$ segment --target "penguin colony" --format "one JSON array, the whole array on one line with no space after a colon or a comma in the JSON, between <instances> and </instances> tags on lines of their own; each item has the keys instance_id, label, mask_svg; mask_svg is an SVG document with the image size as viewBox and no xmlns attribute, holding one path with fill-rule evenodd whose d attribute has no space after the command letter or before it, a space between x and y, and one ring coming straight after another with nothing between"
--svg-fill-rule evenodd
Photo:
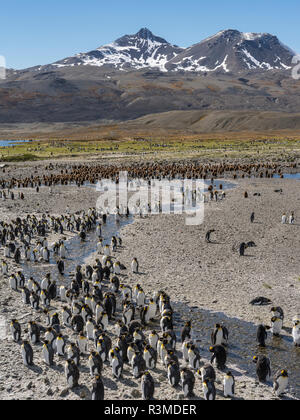
<instances>
[{"instance_id":1,"label":"penguin colony","mask_svg":"<svg viewBox=\"0 0 300 420\"><path fill-rule=\"evenodd\" d=\"M201 360L201 350L192 338L192 321L187 321L181 331L179 340L174 330L173 309L170 296L163 291L154 291L152 296L147 297L140 283L133 286L120 282L122 270L127 269L112 255L122 244L121 237L112 236L110 245L103 246L102 229L106 216L91 208L87 213L83 212L57 217L43 215L40 220L31 215L24 219L18 218L10 223L0 222L0 238L5 257L2 263L2 275L8 280L8 285L15 293L20 293L23 304L31 308L32 314L42 313L44 317L43 325L30 320L24 329L16 319L11 319L10 330L13 341L21 345L21 356L25 366L33 366L36 352L41 353L44 364L51 366L57 362L64 361L64 373L67 387L74 388L80 385L80 370L84 365L89 368L91 379L90 388L93 401L104 399L103 366L109 365L115 382L121 380L124 370L130 371L134 379L139 379L143 400L149 400L155 397L155 383L151 372L159 365L163 369L171 387L181 389L185 397L193 396L197 378L200 382L199 388L205 400L216 400L216 371L223 373L223 392L225 397L235 398L235 378L226 368L229 333L225 325L217 324L212 328L210 352L211 356L210 364L203 364ZM58 232L63 235L65 229L77 232L83 241L88 231L95 230L99 241L97 248L101 261L98 257L93 266L77 266L71 282L63 281L59 288L49 273L41 279L25 278L21 270L9 273L7 261L12 257L18 265L23 260L36 263L49 261L52 254L57 260L57 268L60 276L64 276L64 260L68 251L63 239L48 246L47 235L51 232ZM257 332L257 342L261 348L265 347L268 330L275 336L280 335L284 319L283 309L274 306L271 310L271 326L259 325ZM264 382L271 376L271 362L265 355L258 355L253 357L258 380ZM283 368L274 375L274 392L279 398L288 388L288 372ZM300 346L300 317L294 317L292 335L295 346ZM139 273L139 262L133 257L130 269L132 273Z\"/></svg>"},{"instance_id":2,"label":"penguin colony","mask_svg":"<svg viewBox=\"0 0 300 420\"><path fill-rule=\"evenodd\" d=\"M43 175L34 175L22 178L10 177L6 169L1 170L5 174L0 180L0 188L10 190L14 188L36 188L37 192L41 185L50 186L59 185L66 185L74 183L79 187L86 182L94 184L100 179L108 179L118 182L120 172L127 172L129 178L133 179L137 178L146 180L157 179L173 179L177 178L188 179L205 179L221 177L226 174L234 179L247 177L272 178L275 174L283 178L282 169L279 163L271 162L267 162L247 163L241 164L229 162L219 163L203 163L195 161L183 161L171 162L163 161L157 162L131 163L119 165L82 165L49 165L45 167L46 173ZM295 163L290 163L286 162L283 167L293 169L297 167ZM56 169L58 173L54 173Z\"/></svg>"}]
</instances>

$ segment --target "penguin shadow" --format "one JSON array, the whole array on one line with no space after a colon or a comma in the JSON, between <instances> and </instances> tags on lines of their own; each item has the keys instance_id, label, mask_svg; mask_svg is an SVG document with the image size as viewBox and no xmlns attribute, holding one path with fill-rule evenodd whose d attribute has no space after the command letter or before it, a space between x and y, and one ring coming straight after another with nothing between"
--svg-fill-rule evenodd
<instances>
[{"instance_id":1,"label":"penguin shadow","mask_svg":"<svg viewBox=\"0 0 300 420\"><path fill-rule=\"evenodd\" d=\"M108 377L103 377L103 383L105 387L110 389L113 390L117 390L118 388L117 384L113 380Z\"/></svg>"},{"instance_id":2,"label":"penguin shadow","mask_svg":"<svg viewBox=\"0 0 300 420\"><path fill-rule=\"evenodd\" d=\"M91 393L87 386L86 385L78 384L78 386L70 389L69 392L70 392L78 396L82 399L92 400L91 399Z\"/></svg>"},{"instance_id":3,"label":"penguin shadow","mask_svg":"<svg viewBox=\"0 0 300 420\"><path fill-rule=\"evenodd\" d=\"M128 377L126 376L125 378L125 372L123 372L122 376L119 380L120 383L126 386L137 388L138 386L139 385L134 382ZM127 375L132 377L131 373L130 375Z\"/></svg>"},{"instance_id":4,"label":"penguin shadow","mask_svg":"<svg viewBox=\"0 0 300 420\"><path fill-rule=\"evenodd\" d=\"M43 373L43 369L40 367L36 365L31 365L33 366L28 366L28 370L29 370L38 375L41 375Z\"/></svg>"},{"instance_id":5,"label":"penguin shadow","mask_svg":"<svg viewBox=\"0 0 300 420\"><path fill-rule=\"evenodd\" d=\"M193 394L190 395L183 399L190 401L201 400L203 400L204 402L204 398L200 397L200 396L193 393Z\"/></svg>"},{"instance_id":6,"label":"penguin shadow","mask_svg":"<svg viewBox=\"0 0 300 420\"><path fill-rule=\"evenodd\" d=\"M63 365L55 363L56 364L54 364L50 366L49 365L49 369L50 369L61 374L65 373L64 372L64 368Z\"/></svg>"},{"instance_id":7,"label":"penguin shadow","mask_svg":"<svg viewBox=\"0 0 300 420\"><path fill-rule=\"evenodd\" d=\"M154 370L153 368L153 372L154 372L160 375L165 375L166 373L166 371L162 369L161 369L156 366Z\"/></svg>"},{"instance_id":8,"label":"penguin shadow","mask_svg":"<svg viewBox=\"0 0 300 420\"><path fill-rule=\"evenodd\" d=\"M86 374L90 373L90 369L86 366L82 365L80 365L79 369L81 373L86 373Z\"/></svg>"}]
</instances>

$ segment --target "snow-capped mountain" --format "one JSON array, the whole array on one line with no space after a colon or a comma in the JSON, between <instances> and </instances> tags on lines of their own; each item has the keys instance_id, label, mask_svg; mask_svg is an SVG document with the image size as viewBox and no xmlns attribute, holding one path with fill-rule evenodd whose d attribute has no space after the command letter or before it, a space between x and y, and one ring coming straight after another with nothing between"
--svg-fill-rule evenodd
<instances>
[{"instance_id":1,"label":"snow-capped mountain","mask_svg":"<svg viewBox=\"0 0 300 420\"><path fill-rule=\"evenodd\" d=\"M219 71L227 73L230 72L236 73L244 71L257 70L287 70L291 68L291 63L294 53L280 42L277 37L267 33L243 33L236 30L227 30L219 32L215 35L204 40L203 41L188 48L168 63L168 69L177 71L180 70L192 72L214 72Z\"/></svg>"},{"instance_id":2,"label":"snow-capped mountain","mask_svg":"<svg viewBox=\"0 0 300 420\"><path fill-rule=\"evenodd\" d=\"M294 53L280 42L276 36L266 33L243 33L236 30L224 30L188 48L181 48L168 42L164 39L156 36L146 27L133 35L126 35L107 45L102 46L87 53L81 53L50 65L57 68L80 66L94 66L126 71L131 70L139 70L145 68L156 68L163 72L169 71L174 72L182 71L187 72L206 72L240 73L245 71L262 70L289 70ZM45 65L37 69L43 69Z\"/></svg>"},{"instance_id":3,"label":"snow-capped mountain","mask_svg":"<svg viewBox=\"0 0 300 420\"><path fill-rule=\"evenodd\" d=\"M87 53L82 53L75 56L54 63L52 66L61 67L81 65L100 66L109 66L121 70L140 69L149 67L157 68L163 71L167 71L165 65L172 59L185 50L169 43L164 39L156 36L146 28L142 28L140 31L133 35L126 35L118 39L114 42Z\"/></svg>"}]
</instances>

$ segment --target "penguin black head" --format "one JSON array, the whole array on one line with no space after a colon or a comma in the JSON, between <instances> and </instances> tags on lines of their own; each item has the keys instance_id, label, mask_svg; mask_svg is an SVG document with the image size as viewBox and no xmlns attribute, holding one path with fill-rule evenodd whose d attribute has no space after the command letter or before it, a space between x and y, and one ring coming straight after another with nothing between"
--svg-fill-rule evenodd
<instances>
[{"instance_id":1,"label":"penguin black head","mask_svg":"<svg viewBox=\"0 0 300 420\"><path fill-rule=\"evenodd\" d=\"M282 370L281 371L281 376L284 377L288 377L288 372L284 369Z\"/></svg>"},{"instance_id":2,"label":"penguin black head","mask_svg":"<svg viewBox=\"0 0 300 420\"><path fill-rule=\"evenodd\" d=\"M258 359L258 356L254 356L253 358L253 362L256 363L257 363Z\"/></svg>"}]
</instances>

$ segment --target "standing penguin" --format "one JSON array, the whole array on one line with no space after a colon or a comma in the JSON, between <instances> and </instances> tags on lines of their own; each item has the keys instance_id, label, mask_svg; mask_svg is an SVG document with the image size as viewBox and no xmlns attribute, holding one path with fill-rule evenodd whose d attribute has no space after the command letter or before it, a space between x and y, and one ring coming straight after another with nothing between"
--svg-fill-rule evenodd
<instances>
[{"instance_id":1,"label":"standing penguin","mask_svg":"<svg viewBox=\"0 0 300 420\"><path fill-rule=\"evenodd\" d=\"M52 345L49 341L45 340L43 346L42 351L42 355L45 362L48 366L52 366L54 363L54 351Z\"/></svg>"},{"instance_id":2,"label":"standing penguin","mask_svg":"<svg viewBox=\"0 0 300 420\"><path fill-rule=\"evenodd\" d=\"M87 351L87 339L83 332L81 332L78 337L77 340L77 345L81 354L85 354Z\"/></svg>"},{"instance_id":3,"label":"standing penguin","mask_svg":"<svg viewBox=\"0 0 300 420\"><path fill-rule=\"evenodd\" d=\"M139 264L137 258L133 258L132 262L131 263L131 267L132 273L134 273L138 274L139 270Z\"/></svg>"},{"instance_id":4,"label":"standing penguin","mask_svg":"<svg viewBox=\"0 0 300 420\"><path fill-rule=\"evenodd\" d=\"M186 368L182 368L180 372L181 382L182 386L182 390L184 394L184 397L192 396L193 394L194 387L195 383L195 377L193 373L193 372Z\"/></svg>"},{"instance_id":5,"label":"standing penguin","mask_svg":"<svg viewBox=\"0 0 300 420\"><path fill-rule=\"evenodd\" d=\"M16 274L11 274L11 276L9 278L9 284L11 289L15 291L18 291L18 284L17 279L15 275Z\"/></svg>"},{"instance_id":6,"label":"standing penguin","mask_svg":"<svg viewBox=\"0 0 300 420\"><path fill-rule=\"evenodd\" d=\"M215 400L216 398L216 391L214 381L210 380L211 379L207 379L203 381L202 385L203 389L204 399L208 401L211 400Z\"/></svg>"},{"instance_id":7,"label":"standing penguin","mask_svg":"<svg viewBox=\"0 0 300 420\"><path fill-rule=\"evenodd\" d=\"M28 288L24 286L21 290L22 296L22 300L24 304L29 305L30 305L30 292Z\"/></svg>"},{"instance_id":8,"label":"standing penguin","mask_svg":"<svg viewBox=\"0 0 300 420\"><path fill-rule=\"evenodd\" d=\"M225 398L230 397L234 397L235 389L235 381L234 377L231 372L226 372L228 373L224 375L223 383L224 395Z\"/></svg>"},{"instance_id":9,"label":"standing penguin","mask_svg":"<svg viewBox=\"0 0 300 420\"><path fill-rule=\"evenodd\" d=\"M256 340L258 343L260 347L265 347L265 341L267 338L267 328L266 326L261 324L262 325L259 325L257 329Z\"/></svg>"},{"instance_id":10,"label":"standing penguin","mask_svg":"<svg viewBox=\"0 0 300 420\"><path fill-rule=\"evenodd\" d=\"M33 364L33 351L31 346L28 341L24 340L21 347L21 352L23 360L24 365L27 366L32 366Z\"/></svg>"},{"instance_id":11,"label":"standing penguin","mask_svg":"<svg viewBox=\"0 0 300 420\"><path fill-rule=\"evenodd\" d=\"M296 347L300 347L300 322L299 320L295 320L294 325L292 329L292 335L295 348Z\"/></svg>"},{"instance_id":12,"label":"standing penguin","mask_svg":"<svg viewBox=\"0 0 300 420\"><path fill-rule=\"evenodd\" d=\"M211 341L213 346L216 345L226 345L228 341L228 338L229 334L227 329L225 326L218 324L216 324L214 329L211 335Z\"/></svg>"},{"instance_id":13,"label":"standing penguin","mask_svg":"<svg viewBox=\"0 0 300 420\"><path fill-rule=\"evenodd\" d=\"M189 358L188 353L190 346L193 345L193 341L191 340L185 340L182 345L182 350L183 358L185 362L189 362Z\"/></svg>"},{"instance_id":14,"label":"standing penguin","mask_svg":"<svg viewBox=\"0 0 300 420\"><path fill-rule=\"evenodd\" d=\"M262 355L258 355L260 356L254 356L253 358L253 362L256 363L256 373L258 378L260 382L264 382L268 379L266 378L271 376L271 373L270 360L266 357Z\"/></svg>"},{"instance_id":15,"label":"standing penguin","mask_svg":"<svg viewBox=\"0 0 300 420\"><path fill-rule=\"evenodd\" d=\"M240 256L244 256L245 250L247 246L246 247L246 242L245 244L244 242L240 244L239 249L239 254Z\"/></svg>"},{"instance_id":16,"label":"standing penguin","mask_svg":"<svg viewBox=\"0 0 300 420\"><path fill-rule=\"evenodd\" d=\"M190 368L197 370L200 366L200 359L201 359L199 350L194 344L190 346L188 351L189 363Z\"/></svg>"},{"instance_id":17,"label":"standing penguin","mask_svg":"<svg viewBox=\"0 0 300 420\"><path fill-rule=\"evenodd\" d=\"M112 373L115 378L118 379L121 377L123 370L123 362L121 358L117 356L117 354L113 351L112 350L111 357L111 361Z\"/></svg>"},{"instance_id":18,"label":"standing penguin","mask_svg":"<svg viewBox=\"0 0 300 420\"><path fill-rule=\"evenodd\" d=\"M187 321L184 326L181 332L181 341L183 344L186 339L190 340L191 338L191 321Z\"/></svg>"},{"instance_id":19,"label":"standing penguin","mask_svg":"<svg viewBox=\"0 0 300 420\"><path fill-rule=\"evenodd\" d=\"M147 344L144 348L143 357L145 361L147 370L148 369L155 369L157 361L157 354L156 350L151 347L151 345Z\"/></svg>"},{"instance_id":20,"label":"standing penguin","mask_svg":"<svg viewBox=\"0 0 300 420\"><path fill-rule=\"evenodd\" d=\"M35 344L39 343L40 339L40 329L39 325L35 322L34 321L30 321L28 324L28 332L31 344Z\"/></svg>"},{"instance_id":21,"label":"standing penguin","mask_svg":"<svg viewBox=\"0 0 300 420\"><path fill-rule=\"evenodd\" d=\"M104 387L102 379L100 375L96 375L95 378L95 380L92 387L92 393L91 391L92 396L91 400L96 401L104 400Z\"/></svg>"},{"instance_id":22,"label":"standing penguin","mask_svg":"<svg viewBox=\"0 0 300 420\"><path fill-rule=\"evenodd\" d=\"M282 319L278 317L274 316L271 319L271 329L272 333L275 337L279 337L282 329L283 323Z\"/></svg>"},{"instance_id":23,"label":"standing penguin","mask_svg":"<svg viewBox=\"0 0 300 420\"><path fill-rule=\"evenodd\" d=\"M289 380L288 376L288 372L284 369L279 371L275 374L274 381L273 389L276 395L276 396L280 397L284 392L287 389Z\"/></svg>"},{"instance_id":24,"label":"standing penguin","mask_svg":"<svg viewBox=\"0 0 300 420\"><path fill-rule=\"evenodd\" d=\"M148 340L151 347L156 350L157 348L157 344L159 337L156 331L154 330L152 330L149 335Z\"/></svg>"},{"instance_id":25,"label":"standing penguin","mask_svg":"<svg viewBox=\"0 0 300 420\"><path fill-rule=\"evenodd\" d=\"M80 375L79 370L76 364L73 359L68 359L65 364L65 376L67 380L68 385L71 389L78 386L79 377Z\"/></svg>"},{"instance_id":26,"label":"standing penguin","mask_svg":"<svg viewBox=\"0 0 300 420\"><path fill-rule=\"evenodd\" d=\"M12 337L15 342L19 342L21 339L21 327L19 323L16 319L13 319L10 324L10 330Z\"/></svg>"},{"instance_id":27,"label":"standing penguin","mask_svg":"<svg viewBox=\"0 0 300 420\"><path fill-rule=\"evenodd\" d=\"M61 259L57 261L57 267L60 275L64 275L65 265L64 266L64 261Z\"/></svg>"},{"instance_id":28,"label":"standing penguin","mask_svg":"<svg viewBox=\"0 0 300 420\"><path fill-rule=\"evenodd\" d=\"M56 352L58 356L64 356L65 354L66 343L64 339L62 334L60 333L59 333L56 338L55 344Z\"/></svg>"},{"instance_id":29,"label":"standing penguin","mask_svg":"<svg viewBox=\"0 0 300 420\"><path fill-rule=\"evenodd\" d=\"M132 371L134 378L140 378L144 370L146 369L146 365L145 361L142 356L139 352L136 352L132 359L131 360L132 367Z\"/></svg>"},{"instance_id":30,"label":"standing penguin","mask_svg":"<svg viewBox=\"0 0 300 420\"><path fill-rule=\"evenodd\" d=\"M103 367L103 364L101 356L95 351L91 351L90 354L88 361L89 366L90 370L90 374L93 378L96 375L100 375Z\"/></svg>"},{"instance_id":31,"label":"standing penguin","mask_svg":"<svg viewBox=\"0 0 300 420\"><path fill-rule=\"evenodd\" d=\"M206 233L205 238L205 239L207 243L211 243L211 239L210 238L211 234L215 232L215 230L213 229L211 230L210 230Z\"/></svg>"},{"instance_id":32,"label":"standing penguin","mask_svg":"<svg viewBox=\"0 0 300 420\"><path fill-rule=\"evenodd\" d=\"M76 344L71 342L67 348L67 358L70 359L74 360L75 363L78 367L80 364L80 351Z\"/></svg>"},{"instance_id":33,"label":"standing penguin","mask_svg":"<svg viewBox=\"0 0 300 420\"><path fill-rule=\"evenodd\" d=\"M224 347L220 345L215 345L217 346L211 346L209 349L210 352L214 354L213 355L210 362L212 364L216 359L216 364L218 369L223 370L225 369L227 357L226 351Z\"/></svg>"},{"instance_id":34,"label":"standing penguin","mask_svg":"<svg viewBox=\"0 0 300 420\"><path fill-rule=\"evenodd\" d=\"M173 387L179 386L178 385L180 381L180 372L179 365L174 361L170 361L167 366L167 373L169 384Z\"/></svg>"},{"instance_id":35,"label":"standing penguin","mask_svg":"<svg viewBox=\"0 0 300 420\"><path fill-rule=\"evenodd\" d=\"M202 381L203 382L208 379L215 381L216 379L216 374L215 370L212 365L208 364L207 364L197 371L198 376L200 376Z\"/></svg>"},{"instance_id":36,"label":"standing penguin","mask_svg":"<svg viewBox=\"0 0 300 420\"><path fill-rule=\"evenodd\" d=\"M143 375L142 377L141 384L142 396L143 400L149 400L153 399L154 393L155 388L154 383L153 377L151 375L147 370Z\"/></svg>"},{"instance_id":37,"label":"standing penguin","mask_svg":"<svg viewBox=\"0 0 300 420\"><path fill-rule=\"evenodd\" d=\"M255 214L253 211L250 217L250 222L253 223L254 223L255 215Z\"/></svg>"}]
</instances>

